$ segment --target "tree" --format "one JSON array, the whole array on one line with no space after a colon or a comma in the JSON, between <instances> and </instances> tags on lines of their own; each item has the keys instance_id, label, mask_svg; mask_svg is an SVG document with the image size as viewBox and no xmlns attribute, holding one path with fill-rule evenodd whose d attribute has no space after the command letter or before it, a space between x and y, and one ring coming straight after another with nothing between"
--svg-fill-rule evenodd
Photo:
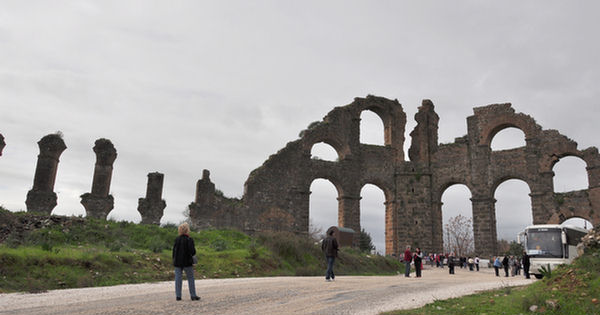
<instances>
[{"instance_id":1,"label":"tree","mask_svg":"<svg viewBox=\"0 0 600 315\"><path fill-rule=\"evenodd\" d=\"M317 241L322 240L325 236L322 227L319 226L315 224L312 218L310 218L309 221L309 226L308 235L312 240Z\"/></svg>"},{"instance_id":2,"label":"tree","mask_svg":"<svg viewBox=\"0 0 600 315\"><path fill-rule=\"evenodd\" d=\"M456 256L465 256L474 252L474 241L472 223L472 219L466 217L459 214L458 216L450 218L447 224L444 225L444 250L449 253L454 252Z\"/></svg>"},{"instance_id":3,"label":"tree","mask_svg":"<svg viewBox=\"0 0 600 315\"><path fill-rule=\"evenodd\" d=\"M370 234L364 230L364 228L360 230L359 241L359 248L361 252L366 252L370 253L375 247L372 241Z\"/></svg>"}]
</instances>

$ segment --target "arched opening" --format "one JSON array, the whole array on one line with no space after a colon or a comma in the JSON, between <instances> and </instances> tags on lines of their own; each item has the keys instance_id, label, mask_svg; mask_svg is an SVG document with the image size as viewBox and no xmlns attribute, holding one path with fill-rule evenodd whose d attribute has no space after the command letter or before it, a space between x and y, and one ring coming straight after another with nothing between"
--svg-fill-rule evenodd
<instances>
[{"instance_id":1,"label":"arched opening","mask_svg":"<svg viewBox=\"0 0 600 315\"><path fill-rule=\"evenodd\" d=\"M385 243L386 245L386 223L385 194L380 188L372 184L367 184L361 189L360 212L360 225L371 237L372 242L375 247L376 252L383 255L386 250Z\"/></svg>"},{"instance_id":2,"label":"arched opening","mask_svg":"<svg viewBox=\"0 0 600 315\"><path fill-rule=\"evenodd\" d=\"M533 222L531 200L529 195L530 191L530 187L525 181L517 179L509 179L501 183L496 189L493 196L496 200L495 208L496 212L496 227L498 243L498 249L500 253L505 252L509 243L517 240L517 235Z\"/></svg>"},{"instance_id":3,"label":"arched opening","mask_svg":"<svg viewBox=\"0 0 600 315\"><path fill-rule=\"evenodd\" d=\"M335 148L328 144L323 142L320 142L313 145L311 149L311 158L314 159L329 161L333 161L334 162L339 161L339 156Z\"/></svg>"},{"instance_id":4,"label":"arched opening","mask_svg":"<svg viewBox=\"0 0 600 315\"><path fill-rule=\"evenodd\" d=\"M443 251L448 253L453 252L457 255L465 255L472 254L474 250L473 219L472 210L471 193L468 187L463 184L455 184L445 189L442 195L442 217L443 239Z\"/></svg>"},{"instance_id":5,"label":"arched opening","mask_svg":"<svg viewBox=\"0 0 600 315\"><path fill-rule=\"evenodd\" d=\"M509 127L501 130L493 136L490 146L493 151L507 150L522 147L526 145L524 132L521 129L513 127Z\"/></svg>"},{"instance_id":6,"label":"arched opening","mask_svg":"<svg viewBox=\"0 0 600 315\"><path fill-rule=\"evenodd\" d=\"M585 161L578 157L572 156L568 156L560 159L553 167L554 174L553 183L555 192L564 192L587 189L588 187L588 178Z\"/></svg>"},{"instance_id":7,"label":"arched opening","mask_svg":"<svg viewBox=\"0 0 600 315\"><path fill-rule=\"evenodd\" d=\"M314 237L321 238L330 226L338 226L338 192L333 183L325 179L315 179L311 184L310 188L309 207L309 234Z\"/></svg>"},{"instance_id":8,"label":"arched opening","mask_svg":"<svg viewBox=\"0 0 600 315\"><path fill-rule=\"evenodd\" d=\"M561 225L569 225L578 227L590 230L593 228L593 224L588 220L583 218L575 217L574 217L564 221Z\"/></svg>"},{"instance_id":9,"label":"arched opening","mask_svg":"<svg viewBox=\"0 0 600 315\"><path fill-rule=\"evenodd\" d=\"M370 110L365 110L361 112L360 119L360 132L359 130L360 138L360 143L366 144L377 145L385 146L385 128L382 120L379 115L374 112Z\"/></svg>"}]
</instances>

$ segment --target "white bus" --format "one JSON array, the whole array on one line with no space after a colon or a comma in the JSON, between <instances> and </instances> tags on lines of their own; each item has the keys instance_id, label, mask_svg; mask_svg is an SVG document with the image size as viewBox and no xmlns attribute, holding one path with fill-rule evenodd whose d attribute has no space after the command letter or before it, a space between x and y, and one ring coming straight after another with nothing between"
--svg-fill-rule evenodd
<instances>
[{"instance_id":1,"label":"white bus","mask_svg":"<svg viewBox=\"0 0 600 315\"><path fill-rule=\"evenodd\" d=\"M549 225L534 225L526 227L525 230L518 235L518 243L522 244L527 253L530 257L530 273L539 279L543 277L539 269L543 267L553 269L562 264L568 264L579 255L576 248L581 241L582 237L588 233L588 230L570 225Z\"/></svg>"}]
</instances>

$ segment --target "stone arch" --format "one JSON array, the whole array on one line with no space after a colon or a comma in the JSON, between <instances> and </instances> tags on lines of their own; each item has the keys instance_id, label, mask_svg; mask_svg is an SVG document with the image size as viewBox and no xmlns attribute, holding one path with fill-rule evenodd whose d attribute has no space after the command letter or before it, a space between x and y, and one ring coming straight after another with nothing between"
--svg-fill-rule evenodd
<instances>
[{"instance_id":1,"label":"stone arch","mask_svg":"<svg viewBox=\"0 0 600 315\"><path fill-rule=\"evenodd\" d=\"M560 223L560 224L564 224L568 222L567 221L571 220L576 219L584 220L584 226L580 226L589 230L593 229L594 226L592 222L588 219L577 216L573 216L573 217L568 218ZM579 224L577 223L573 223L569 222L568 224L570 225L579 226ZM589 221L589 225L587 224Z\"/></svg>"},{"instance_id":2,"label":"stone arch","mask_svg":"<svg viewBox=\"0 0 600 315\"><path fill-rule=\"evenodd\" d=\"M374 244L376 245L376 249L380 252L390 252L387 248L389 244L393 244L394 237L393 236L393 225L394 219L393 208L388 207L389 203L388 201L389 195L386 194L386 191L379 186L371 183L366 183L360 187L360 201L359 205L360 217L360 227L370 233ZM375 187L374 190L378 190L383 198L383 202L376 204L370 203L376 209L375 213L366 211L373 208L366 208L363 206L374 198L379 199L379 197L369 196L365 192L368 186ZM364 220L366 216L377 217L378 222L376 228L372 225L369 227ZM383 247L377 244L376 239L383 234L382 242ZM377 231L382 233L374 233Z\"/></svg>"},{"instance_id":3,"label":"stone arch","mask_svg":"<svg viewBox=\"0 0 600 315\"><path fill-rule=\"evenodd\" d=\"M311 208L310 204L312 199L310 196L314 193L311 189L316 180L322 180L330 183L334 187L337 194L336 196L331 196L335 201L339 200L340 196L343 196L343 191L341 187L337 182L333 181L329 178L321 177L316 177L311 180L308 184L306 191L310 192L309 193L309 201L306 216L308 220L307 225L308 227L310 222L311 216ZM338 225L339 219L339 203L337 204L338 208L330 212L335 212L336 214L335 224L328 224L331 225ZM328 226L322 226L322 229L325 230Z\"/></svg>"},{"instance_id":4,"label":"stone arch","mask_svg":"<svg viewBox=\"0 0 600 315\"><path fill-rule=\"evenodd\" d=\"M594 218L585 216L586 215L571 213L558 212L553 215L552 215L548 221L548 224L562 224L569 219L578 218L584 219L590 222L593 226L594 227L597 227L600 222L597 221L599 220L594 220ZM590 230L592 227L589 228Z\"/></svg>"},{"instance_id":5,"label":"stone arch","mask_svg":"<svg viewBox=\"0 0 600 315\"><path fill-rule=\"evenodd\" d=\"M562 156L552 163L552 171L554 175L553 178L553 192L565 192L585 189L589 189L589 174L587 171L588 163L579 155L568 154ZM564 158L573 158L577 159L584 164L583 169L585 172L585 179L584 179L586 183L585 187L581 187L576 189L570 189L564 190L560 188L562 187L557 187L557 176L555 168ZM564 180L564 177L560 177L559 180Z\"/></svg>"},{"instance_id":6,"label":"stone arch","mask_svg":"<svg viewBox=\"0 0 600 315\"><path fill-rule=\"evenodd\" d=\"M334 148L334 147L324 142L317 142L311 147L310 154L311 159L317 159L325 161L336 162L340 160L340 158L339 151ZM325 156L321 155L316 155L312 153L317 149L319 151L328 150L325 148L330 148L331 150L335 152L335 157L333 158L328 157L329 153L325 151Z\"/></svg>"},{"instance_id":7,"label":"stone arch","mask_svg":"<svg viewBox=\"0 0 600 315\"><path fill-rule=\"evenodd\" d=\"M517 115L509 102L504 104L496 104L483 107L474 108L475 117L478 121L479 137L479 144L482 145L490 146L492 138L500 131L506 128L513 127L521 130L525 135L526 140L535 138L539 133L541 128L531 116L519 113Z\"/></svg>"},{"instance_id":8,"label":"stone arch","mask_svg":"<svg viewBox=\"0 0 600 315\"><path fill-rule=\"evenodd\" d=\"M386 130L383 119L381 114L375 112L368 108L360 112L359 138L360 144L375 145L386 145L385 140L385 130ZM364 134L368 131L374 132L371 128L367 129L367 127L373 127L381 129L376 130L377 140L373 138L369 138L365 139Z\"/></svg>"},{"instance_id":9,"label":"stone arch","mask_svg":"<svg viewBox=\"0 0 600 315\"><path fill-rule=\"evenodd\" d=\"M517 223L510 224L511 226L516 227L514 230L506 232L505 230L501 231L502 223L498 221L515 220L518 219L519 222L523 222L526 216L531 219L528 224L523 224L522 228L531 224L534 222L534 216L533 201L531 197L532 185L526 180L517 176L508 176L500 178L496 183L495 181L492 191L495 205L494 206L496 229L496 239L499 239L501 234L505 232L505 238L509 241L515 238L520 230ZM522 209L520 206L508 209L510 215L502 215L502 213L507 213L501 210L506 209L504 202L507 200L498 196L498 187L512 180L517 180L522 183L524 183L529 190L522 193L520 191L516 194L511 194L510 197L520 199L519 196L527 196L522 199L530 201L526 207L523 203ZM504 216L504 219L498 220L498 218ZM514 213L519 210L522 210L523 212Z\"/></svg>"},{"instance_id":10,"label":"stone arch","mask_svg":"<svg viewBox=\"0 0 600 315\"><path fill-rule=\"evenodd\" d=\"M381 118L384 128L384 146L391 146L402 151L404 142L404 132L406 117L401 105L396 99L392 101L384 98L376 97L369 95L366 99L358 98L355 99L352 117L353 120L360 121L360 117L363 111L368 110L373 112ZM360 143L360 139L357 138L355 142ZM397 122L403 122L401 125Z\"/></svg>"},{"instance_id":11,"label":"stone arch","mask_svg":"<svg viewBox=\"0 0 600 315\"><path fill-rule=\"evenodd\" d=\"M461 186L466 188L469 194L470 195L466 197L469 204L469 215L466 217L471 217L473 225L473 230L470 232L474 234L474 222L473 217L474 217L472 204L470 200L472 199L473 195L473 191L469 185L465 182L458 180L451 180L440 185L438 196L439 214L435 219L439 222L434 222L434 225L440 227L439 241L442 246L442 250L444 247L444 214L443 208L444 203L442 200L445 193L449 188L454 187L459 187Z\"/></svg>"},{"instance_id":12,"label":"stone arch","mask_svg":"<svg viewBox=\"0 0 600 315\"><path fill-rule=\"evenodd\" d=\"M525 135L523 131L519 128L508 126L510 127L504 127L494 133L490 141L490 148L492 151L496 151L509 150L524 147L526 146ZM506 139L505 137L510 134L516 132L520 134L510 135L512 141L516 141L522 139L523 145L511 145L507 147L503 147L504 143L499 143L496 141L501 141ZM513 138L515 137L520 137L517 139ZM501 148L496 148L499 146Z\"/></svg>"},{"instance_id":13,"label":"stone arch","mask_svg":"<svg viewBox=\"0 0 600 315\"><path fill-rule=\"evenodd\" d=\"M305 138L303 142L302 149L304 156L310 157L313 146L319 143L324 143L332 147L337 153L339 160L342 160L346 155L350 153L349 146L336 136L330 135L325 136L319 135L314 134L316 133L309 133Z\"/></svg>"}]
</instances>

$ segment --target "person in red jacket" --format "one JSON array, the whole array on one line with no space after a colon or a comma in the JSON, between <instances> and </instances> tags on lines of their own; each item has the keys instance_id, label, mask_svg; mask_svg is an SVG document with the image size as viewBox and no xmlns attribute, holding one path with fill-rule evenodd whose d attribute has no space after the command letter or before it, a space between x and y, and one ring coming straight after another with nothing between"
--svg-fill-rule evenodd
<instances>
[{"instance_id":1,"label":"person in red jacket","mask_svg":"<svg viewBox=\"0 0 600 315\"><path fill-rule=\"evenodd\" d=\"M408 244L404 253L405 272L405 277L410 277L410 266L412 259L411 246L409 245Z\"/></svg>"}]
</instances>

